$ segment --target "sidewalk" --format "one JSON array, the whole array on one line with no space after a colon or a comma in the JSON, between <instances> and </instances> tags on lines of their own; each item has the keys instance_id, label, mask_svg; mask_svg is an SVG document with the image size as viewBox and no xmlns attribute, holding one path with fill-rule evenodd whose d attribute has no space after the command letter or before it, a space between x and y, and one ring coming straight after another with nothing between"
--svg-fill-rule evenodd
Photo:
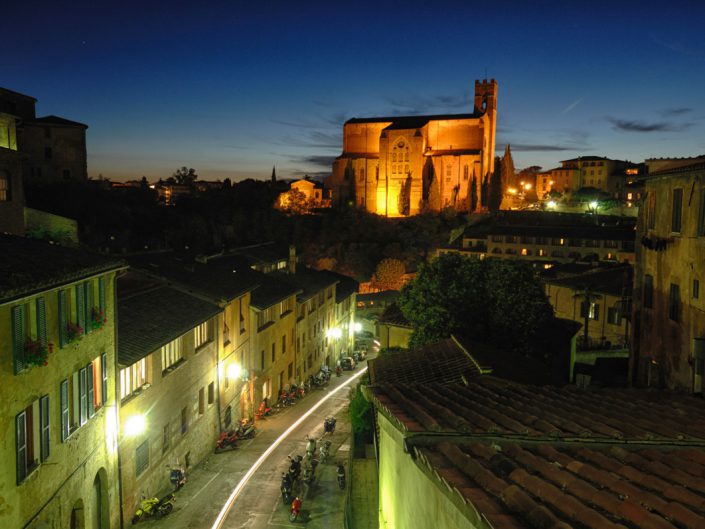
<instances>
[{"instance_id":1,"label":"sidewalk","mask_svg":"<svg viewBox=\"0 0 705 529\"><path fill-rule=\"evenodd\" d=\"M348 529L377 529L379 504L378 493L378 477L373 445L366 445L366 458L352 458L352 467L351 516L352 526Z\"/></svg>"}]
</instances>

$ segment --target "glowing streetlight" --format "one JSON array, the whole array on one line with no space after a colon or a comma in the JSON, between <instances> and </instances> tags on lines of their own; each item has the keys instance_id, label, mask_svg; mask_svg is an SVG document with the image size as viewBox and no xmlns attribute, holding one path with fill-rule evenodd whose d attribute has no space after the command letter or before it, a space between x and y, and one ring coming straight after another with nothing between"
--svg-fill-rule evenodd
<instances>
[{"instance_id":1,"label":"glowing streetlight","mask_svg":"<svg viewBox=\"0 0 705 529\"><path fill-rule=\"evenodd\" d=\"M598 202L596 201L591 201L589 204L589 205L592 210L596 210L598 206Z\"/></svg>"},{"instance_id":2,"label":"glowing streetlight","mask_svg":"<svg viewBox=\"0 0 705 529\"><path fill-rule=\"evenodd\" d=\"M131 416L125 421L125 435L132 437L138 436L146 430L146 420L145 416L140 414L135 415Z\"/></svg>"},{"instance_id":3,"label":"glowing streetlight","mask_svg":"<svg viewBox=\"0 0 705 529\"><path fill-rule=\"evenodd\" d=\"M328 329L326 334L328 338L337 339L338 339L342 337L342 333L341 329L337 327L333 327L333 328Z\"/></svg>"},{"instance_id":4,"label":"glowing streetlight","mask_svg":"<svg viewBox=\"0 0 705 529\"><path fill-rule=\"evenodd\" d=\"M530 183L525 183L523 187L524 187L524 189L528 191L529 190L532 188L532 184Z\"/></svg>"},{"instance_id":5,"label":"glowing streetlight","mask_svg":"<svg viewBox=\"0 0 705 529\"><path fill-rule=\"evenodd\" d=\"M231 380L235 380L239 379L242 373L242 369L240 365L236 363L230 363L227 368L227 378Z\"/></svg>"},{"instance_id":6,"label":"glowing streetlight","mask_svg":"<svg viewBox=\"0 0 705 529\"><path fill-rule=\"evenodd\" d=\"M354 331L357 332L361 331L362 329L362 324L358 322L355 322L354 325Z\"/></svg>"},{"instance_id":7,"label":"glowing streetlight","mask_svg":"<svg viewBox=\"0 0 705 529\"><path fill-rule=\"evenodd\" d=\"M550 199L547 203L547 207L550 209L555 209L557 205L555 201L551 200Z\"/></svg>"}]
</instances>

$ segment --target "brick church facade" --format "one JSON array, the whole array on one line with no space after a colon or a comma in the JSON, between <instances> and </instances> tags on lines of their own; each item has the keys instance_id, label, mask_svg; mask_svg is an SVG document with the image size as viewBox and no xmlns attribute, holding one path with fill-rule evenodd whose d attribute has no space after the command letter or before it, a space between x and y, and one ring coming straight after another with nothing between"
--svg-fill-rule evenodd
<instances>
[{"instance_id":1,"label":"brick church facade","mask_svg":"<svg viewBox=\"0 0 705 529\"><path fill-rule=\"evenodd\" d=\"M486 188L494 168L494 158L497 108L497 81L475 81L474 109L472 113L422 116L354 118L344 123L344 141L342 154L334 161L332 174L325 186L331 189L334 203L354 202L357 207L388 217L400 217L452 207L460 211L481 210L482 186Z\"/></svg>"}]
</instances>

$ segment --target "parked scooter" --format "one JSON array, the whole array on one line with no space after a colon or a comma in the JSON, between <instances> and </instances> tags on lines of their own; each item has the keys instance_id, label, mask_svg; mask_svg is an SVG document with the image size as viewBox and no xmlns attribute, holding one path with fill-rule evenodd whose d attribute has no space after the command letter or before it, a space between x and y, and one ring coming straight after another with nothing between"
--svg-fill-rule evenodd
<instances>
[{"instance_id":1,"label":"parked scooter","mask_svg":"<svg viewBox=\"0 0 705 529\"><path fill-rule=\"evenodd\" d=\"M272 408L268 405L267 399L264 399L259 406L254 416L259 419L269 416L272 412Z\"/></svg>"},{"instance_id":2,"label":"parked scooter","mask_svg":"<svg viewBox=\"0 0 705 529\"><path fill-rule=\"evenodd\" d=\"M300 514L302 506L302 501L299 497L295 497L291 505L291 511L289 516L289 520L293 522L297 519Z\"/></svg>"},{"instance_id":3,"label":"parked scooter","mask_svg":"<svg viewBox=\"0 0 705 529\"><path fill-rule=\"evenodd\" d=\"M342 375L342 369L340 365L337 365L336 368L335 372L337 377L341 377Z\"/></svg>"},{"instance_id":4,"label":"parked scooter","mask_svg":"<svg viewBox=\"0 0 705 529\"><path fill-rule=\"evenodd\" d=\"M327 417L324 421L324 433L328 433L332 434L335 430L336 422L337 422L336 418L331 416L332 417Z\"/></svg>"},{"instance_id":5,"label":"parked scooter","mask_svg":"<svg viewBox=\"0 0 705 529\"><path fill-rule=\"evenodd\" d=\"M337 476L339 487L341 490L345 488L345 469L342 463L340 461L337 466Z\"/></svg>"},{"instance_id":6,"label":"parked scooter","mask_svg":"<svg viewBox=\"0 0 705 529\"><path fill-rule=\"evenodd\" d=\"M178 491L181 487L185 485L187 481L186 476L185 470L180 466L176 467L172 467L170 470L170 481L174 486L174 491Z\"/></svg>"},{"instance_id":7,"label":"parked scooter","mask_svg":"<svg viewBox=\"0 0 705 529\"><path fill-rule=\"evenodd\" d=\"M289 473L282 473L282 480L280 488L284 505L288 505L292 498L292 481L291 477Z\"/></svg>"},{"instance_id":8,"label":"parked scooter","mask_svg":"<svg viewBox=\"0 0 705 529\"><path fill-rule=\"evenodd\" d=\"M215 453L219 453L237 448L238 433L235 430L221 432L216 444Z\"/></svg>"},{"instance_id":9,"label":"parked scooter","mask_svg":"<svg viewBox=\"0 0 705 529\"><path fill-rule=\"evenodd\" d=\"M311 458L314 456L316 449L316 439L307 435L306 438L307 442L306 451L309 458Z\"/></svg>"},{"instance_id":10,"label":"parked scooter","mask_svg":"<svg viewBox=\"0 0 705 529\"><path fill-rule=\"evenodd\" d=\"M290 461L290 465L288 473L291 478L292 482L298 479L301 471L301 462L303 458L299 454L293 458L289 456L287 457Z\"/></svg>"},{"instance_id":11,"label":"parked scooter","mask_svg":"<svg viewBox=\"0 0 705 529\"><path fill-rule=\"evenodd\" d=\"M246 418L241 420L236 432L240 439L247 439L254 438L256 434L256 429L253 423Z\"/></svg>"},{"instance_id":12,"label":"parked scooter","mask_svg":"<svg viewBox=\"0 0 705 529\"><path fill-rule=\"evenodd\" d=\"M319 458L321 463L325 463L327 460L330 454L331 442L330 440L326 440L322 445L319 451Z\"/></svg>"},{"instance_id":13,"label":"parked scooter","mask_svg":"<svg viewBox=\"0 0 705 529\"><path fill-rule=\"evenodd\" d=\"M160 499L156 497L148 498L142 498L140 504L131 521L133 526L143 519L152 517L159 518L168 514L173 510L175 499L174 493L170 493Z\"/></svg>"}]
</instances>

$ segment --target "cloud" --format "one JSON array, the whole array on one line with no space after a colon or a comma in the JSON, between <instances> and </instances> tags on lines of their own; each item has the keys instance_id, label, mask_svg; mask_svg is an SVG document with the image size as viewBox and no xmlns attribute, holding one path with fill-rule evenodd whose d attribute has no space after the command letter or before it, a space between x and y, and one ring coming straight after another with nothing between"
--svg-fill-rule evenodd
<instances>
[{"instance_id":1,"label":"cloud","mask_svg":"<svg viewBox=\"0 0 705 529\"><path fill-rule=\"evenodd\" d=\"M679 124L665 121L657 122L645 122L637 120L628 120L613 118L607 118L613 124L613 128L620 131L631 132L649 133L650 132L676 132L684 130L688 128L693 124L689 123L685 123Z\"/></svg>"},{"instance_id":2,"label":"cloud","mask_svg":"<svg viewBox=\"0 0 705 529\"><path fill-rule=\"evenodd\" d=\"M321 171L315 172L307 171L296 169L288 172L293 175L302 176L306 175L310 177L315 180L321 180L331 174L331 171Z\"/></svg>"},{"instance_id":3,"label":"cloud","mask_svg":"<svg viewBox=\"0 0 705 529\"><path fill-rule=\"evenodd\" d=\"M676 108L669 108L660 110L658 113L663 116L675 116L682 115L687 113L691 113L694 109L687 107L678 107Z\"/></svg>"},{"instance_id":4,"label":"cloud","mask_svg":"<svg viewBox=\"0 0 705 529\"><path fill-rule=\"evenodd\" d=\"M549 152L572 151L576 150L576 146L551 145L545 144L510 143L510 147L513 152ZM496 151L503 151L507 145L497 144Z\"/></svg>"},{"instance_id":5,"label":"cloud","mask_svg":"<svg viewBox=\"0 0 705 529\"><path fill-rule=\"evenodd\" d=\"M561 114L566 114L572 110L583 101L583 98L579 98L576 100L561 111Z\"/></svg>"},{"instance_id":6,"label":"cloud","mask_svg":"<svg viewBox=\"0 0 705 529\"><path fill-rule=\"evenodd\" d=\"M293 156L290 158L292 162L296 163L300 163L307 164L314 166L325 167L331 170L333 163L337 156L317 155L304 155L302 156Z\"/></svg>"},{"instance_id":7,"label":"cloud","mask_svg":"<svg viewBox=\"0 0 705 529\"><path fill-rule=\"evenodd\" d=\"M440 95L429 97L422 97L417 95L411 94L404 96L390 96L384 98L393 107L390 114L425 114L432 110L439 110L465 108L471 111L473 98L468 92L461 92L458 94Z\"/></svg>"}]
</instances>

